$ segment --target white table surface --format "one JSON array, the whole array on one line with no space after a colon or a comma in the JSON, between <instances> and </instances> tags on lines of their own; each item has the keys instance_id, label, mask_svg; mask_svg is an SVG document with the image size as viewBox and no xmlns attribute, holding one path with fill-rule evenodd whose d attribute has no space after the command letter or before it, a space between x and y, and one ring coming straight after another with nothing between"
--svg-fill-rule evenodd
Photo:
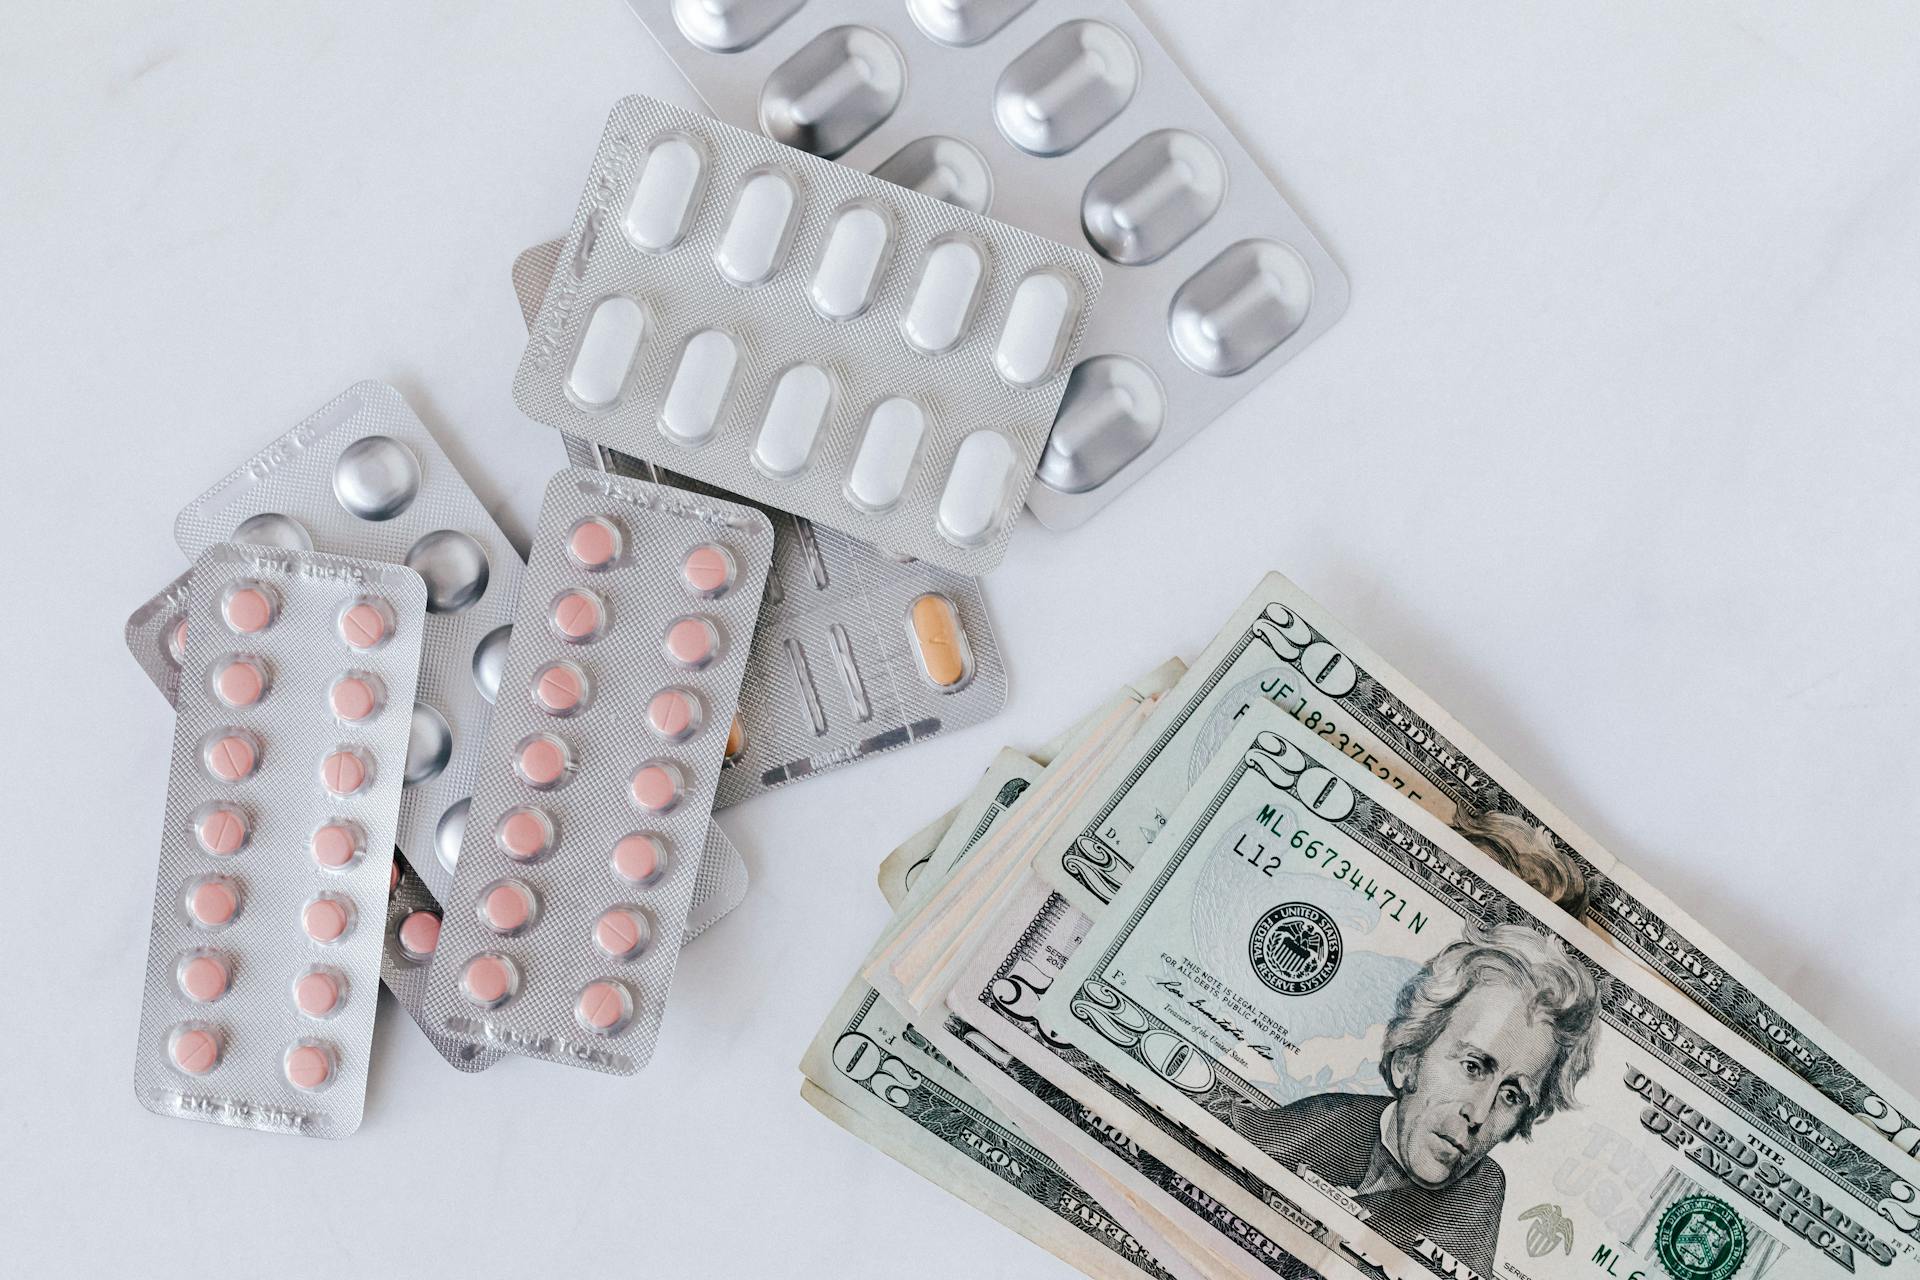
<instances>
[{"instance_id":1,"label":"white table surface","mask_svg":"<svg viewBox=\"0 0 1920 1280\"><path fill-rule=\"evenodd\" d=\"M518 539L562 450L508 400L523 331L507 282L514 252L563 229L609 105L628 90L695 101L621 0L524 5L27 3L0 42L0 534L7 598L51 606L6 641L8 867L27 892L0 935L0 1269L14 1275L611 1275L1060 1276L1061 1264L838 1130L799 1100L796 1061L886 915L872 872L892 844L949 803L1001 743L1036 744L1132 673L1200 647L1266 568L1282 567L1598 836L1913 1091L1920 1091L1919 818L1920 440L1920 12L1907 5L1472 5L1144 4L1148 19L1320 232L1353 281L1352 310L1327 336L1082 529L1057 536L1026 520L988 587L1014 689L997 721L748 803L725 818L756 877L746 904L686 952L653 1065L625 1080L516 1060L474 1079L455 1075L387 1002L364 1127L346 1142L307 1141L158 1119L135 1104L129 1080L171 717L121 645L126 613L183 566L169 532L177 508L246 454L360 377L398 384Z\"/></svg>"}]
</instances>

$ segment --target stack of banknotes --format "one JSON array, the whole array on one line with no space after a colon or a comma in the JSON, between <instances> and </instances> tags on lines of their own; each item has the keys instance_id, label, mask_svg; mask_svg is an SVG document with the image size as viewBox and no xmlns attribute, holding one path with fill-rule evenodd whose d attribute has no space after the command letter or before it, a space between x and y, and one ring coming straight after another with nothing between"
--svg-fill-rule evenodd
<instances>
[{"instance_id":1,"label":"stack of banknotes","mask_svg":"<svg viewBox=\"0 0 1920 1280\"><path fill-rule=\"evenodd\" d=\"M1583 831L1295 586L1277 573L1264 580L1192 666L1173 661L1130 684L1039 751L1001 751L968 797L885 859L879 879L895 914L804 1056L802 1096L845 1128L1091 1275L1105 1276L1706 1280L1920 1276L1920 1104Z\"/></svg>"}]
</instances>

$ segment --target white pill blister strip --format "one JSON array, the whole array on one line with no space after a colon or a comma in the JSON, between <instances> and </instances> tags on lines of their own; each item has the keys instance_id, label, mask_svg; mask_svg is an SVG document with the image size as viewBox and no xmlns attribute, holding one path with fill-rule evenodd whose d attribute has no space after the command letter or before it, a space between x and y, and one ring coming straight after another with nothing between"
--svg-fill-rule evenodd
<instances>
[{"instance_id":1,"label":"white pill blister strip","mask_svg":"<svg viewBox=\"0 0 1920 1280\"><path fill-rule=\"evenodd\" d=\"M388 946L382 957L381 977L404 1010L452 1066L467 1071L480 1071L499 1059L500 1053L450 1036L428 1025L420 1005L424 992L424 962L395 943L398 929L416 912L428 912L437 922L440 904L397 848L392 892L388 912ZM186 606L193 570L186 571L134 611L125 626L125 638L130 652L171 706L176 702L186 631ZM704 843L686 935L688 943L740 904L750 882L744 859L717 823L712 823ZM412 929L416 942L428 926L416 921Z\"/></svg>"},{"instance_id":2,"label":"white pill blister strip","mask_svg":"<svg viewBox=\"0 0 1920 1280\"><path fill-rule=\"evenodd\" d=\"M570 468L548 485L451 895L428 976L425 1008L434 1025L462 1038L542 1059L619 1074L636 1072L650 1057L683 938L716 786L772 552L772 530L759 511L702 495Z\"/></svg>"},{"instance_id":3,"label":"white pill blister strip","mask_svg":"<svg viewBox=\"0 0 1920 1280\"><path fill-rule=\"evenodd\" d=\"M964 573L981 574L998 564L1052 423L1101 285L1094 256L655 100L633 96L615 106L514 383L516 403L539 422L884 547Z\"/></svg>"},{"instance_id":4,"label":"white pill blister strip","mask_svg":"<svg viewBox=\"0 0 1920 1280\"><path fill-rule=\"evenodd\" d=\"M151 1112L216 1123L331 1138L353 1133L361 1119L380 967L380 924L384 915L428 588L404 567L321 554L222 544L196 562L186 604L186 628L135 1069L136 1096Z\"/></svg>"},{"instance_id":5,"label":"white pill blister strip","mask_svg":"<svg viewBox=\"0 0 1920 1280\"><path fill-rule=\"evenodd\" d=\"M731 733L716 808L989 718L1002 708L1007 690L1004 672L979 580L920 562L901 562L837 530L762 506L774 530L773 567L742 686L737 732ZM698 489L730 501L748 500L574 437L565 437L573 463L677 487ZM514 286L530 325L562 247L556 241L524 251L514 265Z\"/></svg>"},{"instance_id":6,"label":"white pill blister strip","mask_svg":"<svg viewBox=\"0 0 1920 1280\"><path fill-rule=\"evenodd\" d=\"M1338 320L1348 304L1348 282L1326 250L1124 0L841 0L831 5L782 0L628 0L715 115L726 121L1100 255L1108 293L1091 323L1027 504L1051 528L1070 528L1089 517Z\"/></svg>"}]
</instances>

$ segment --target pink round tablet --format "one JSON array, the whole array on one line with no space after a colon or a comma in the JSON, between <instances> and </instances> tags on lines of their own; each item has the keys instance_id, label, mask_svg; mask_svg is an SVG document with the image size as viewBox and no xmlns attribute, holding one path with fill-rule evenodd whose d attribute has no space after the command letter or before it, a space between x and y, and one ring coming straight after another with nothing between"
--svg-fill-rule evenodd
<instances>
[{"instance_id":1,"label":"pink round tablet","mask_svg":"<svg viewBox=\"0 0 1920 1280\"><path fill-rule=\"evenodd\" d=\"M199 954L191 957L179 968L178 977L180 987L189 998L202 1003L213 1002L226 992L230 979L229 969L223 961L210 954Z\"/></svg>"},{"instance_id":2,"label":"pink round tablet","mask_svg":"<svg viewBox=\"0 0 1920 1280\"><path fill-rule=\"evenodd\" d=\"M335 1012L341 1000L341 984L335 976L323 970L314 970L304 974L294 983L293 996L297 1008L308 1017L324 1018Z\"/></svg>"},{"instance_id":3,"label":"pink round tablet","mask_svg":"<svg viewBox=\"0 0 1920 1280\"><path fill-rule=\"evenodd\" d=\"M614 846L611 862L614 872L623 879L638 884L648 884L660 874L665 855L660 842L654 837L637 833L622 837Z\"/></svg>"},{"instance_id":4,"label":"pink round tablet","mask_svg":"<svg viewBox=\"0 0 1920 1280\"><path fill-rule=\"evenodd\" d=\"M533 698L536 705L548 713L557 716L571 715L580 708L586 691L586 683L583 673L571 663L553 663L536 674L533 689Z\"/></svg>"},{"instance_id":5,"label":"pink round tablet","mask_svg":"<svg viewBox=\"0 0 1920 1280\"><path fill-rule=\"evenodd\" d=\"M497 843L508 856L519 861L531 861L544 855L553 845L555 833L551 818L541 810L524 807L508 811L501 819L496 832Z\"/></svg>"},{"instance_id":6,"label":"pink round tablet","mask_svg":"<svg viewBox=\"0 0 1920 1280\"><path fill-rule=\"evenodd\" d=\"M223 616L230 628L242 634L250 634L262 631L272 623L274 612L273 601L263 588L251 586L244 586L232 591L223 602Z\"/></svg>"},{"instance_id":7,"label":"pink round tablet","mask_svg":"<svg viewBox=\"0 0 1920 1280\"><path fill-rule=\"evenodd\" d=\"M245 844L248 834L247 822L238 811L225 807L214 807L201 814L196 821L195 830L196 839L205 852L222 857L234 854Z\"/></svg>"},{"instance_id":8,"label":"pink round tablet","mask_svg":"<svg viewBox=\"0 0 1920 1280\"><path fill-rule=\"evenodd\" d=\"M353 918L346 905L339 900L329 897L319 897L307 903L302 912L302 927L310 939L319 943L328 944L339 941L347 932Z\"/></svg>"},{"instance_id":9,"label":"pink round tablet","mask_svg":"<svg viewBox=\"0 0 1920 1280\"><path fill-rule=\"evenodd\" d=\"M717 634L711 622L701 617L683 617L672 624L667 630L663 645L665 653L675 662L689 669L698 669L709 664L716 655L718 647Z\"/></svg>"},{"instance_id":10,"label":"pink round tablet","mask_svg":"<svg viewBox=\"0 0 1920 1280\"><path fill-rule=\"evenodd\" d=\"M440 916L430 911L420 910L409 913L402 921L397 932L398 941L403 954L416 961L425 961L436 950L441 931L442 924Z\"/></svg>"},{"instance_id":11,"label":"pink round tablet","mask_svg":"<svg viewBox=\"0 0 1920 1280\"><path fill-rule=\"evenodd\" d=\"M524 739L516 750L514 761L516 770L525 782L536 789L551 789L563 782L573 766L570 752L564 742L550 734L537 734Z\"/></svg>"},{"instance_id":12,"label":"pink round tablet","mask_svg":"<svg viewBox=\"0 0 1920 1280\"><path fill-rule=\"evenodd\" d=\"M525 927L532 913L533 899L531 891L521 883L514 881L501 881L483 891L480 898L478 910L481 921L489 928L501 934L510 934Z\"/></svg>"},{"instance_id":13,"label":"pink round tablet","mask_svg":"<svg viewBox=\"0 0 1920 1280\"><path fill-rule=\"evenodd\" d=\"M236 658L223 664L214 678L214 688L218 697L229 707L246 707L257 703L265 690L265 680L263 672L255 662L244 658Z\"/></svg>"},{"instance_id":14,"label":"pink round tablet","mask_svg":"<svg viewBox=\"0 0 1920 1280\"><path fill-rule=\"evenodd\" d=\"M583 642L593 639L602 626L603 612L598 598L588 591L575 589L564 592L555 600L552 611L552 624L563 638L577 642Z\"/></svg>"},{"instance_id":15,"label":"pink round tablet","mask_svg":"<svg viewBox=\"0 0 1920 1280\"><path fill-rule=\"evenodd\" d=\"M587 985L581 992L576 1004L576 1016L582 1024L595 1031L610 1032L621 1026L629 1017L631 1009L630 997L623 985L611 980L598 980Z\"/></svg>"},{"instance_id":16,"label":"pink round tablet","mask_svg":"<svg viewBox=\"0 0 1920 1280\"><path fill-rule=\"evenodd\" d=\"M344 747L327 755L321 763L321 780L328 791L337 796L350 796L362 790L368 782L368 769L366 763L357 751Z\"/></svg>"},{"instance_id":17,"label":"pink round tablet","mask_svg":"<svg viewBox=\"0 0 1920 1280\"><path fill-rule=\"evenodd\" d=\"M317 1090L328 1082L333 1072L331 1056L319 1046L308 1044L297 1044L288 1050L284 1059L285 1078L295 1087L307 1091Z\"/></svg>"},{"instance_id":18,"label":"pink round tablet","mask_svg":"<svg viewBox=\"0 0 1920 1280\"><path fill-rule=\"evenodd\" d=\"M249 735L230 731L218 737L207 746L205 756L206 766L213 776L224 782L237 782L251 776L257 764L257 752Z\"/></svg>"},{"instance_id":19,"label":"pink round tablet","mask_svg":"<svg viewBox=\"0 0 1920 1280\"><path fill-rule=\"evenodd\" d=\"M342 612L339 621L339 630L342 640L352 648L363 651L375 648L385 640L388 630L387 622L382 610L372 603L363 601L350 606Z\"/></svg>"},{"instance_id":20,"label":"pink round tablet","mask_svg":"<svg viewBox=\"0 0 1920 1280\"><path fill-rule=\"evenodd\" d=\"M220 1047L218 1038L211 1030L196 1027L179 1030L171 1037L169 1051L174 1065L183 1072L195 1076L205 1075L213 1069L219 1061Z\"/></svg>"},{"instance_id":21,"label":"pink round tablet","mask_svg":"<svg viewBox=\"0 0 1920 1280\"><path fill-rule=\"evenodd\" d=\"M677 772L672 766L662 763L653 763L642 766L633 776L631 786L634 803L650 812L662 812L672 807L679 799L681 787Z\"/></svg>"},{"instance_id":22,"label":"pink round tablet","mask_svg":"<svg viewBox=\"0 0 1920 1280\"><path fill-rule=\"evenodd\" d=\"M186 647L187 631L187 619L183 615L174 624L169 634L168 655L176 666L183 664Z\"/></svg>"},{"instance_id":23,"label":"pink round tablet","mask_svg":"<svg viewBox=\"0 0 1920 1280\"><path fill-rule=\"evenodd\" d=\"M223 879L207 879L192 887L187 896L187 909L193 921L202 928L216 928L228 924L237 913L239 906L238 890L229 882Z\"/></svg>"},{"instance_id":24,"label":"pink round tablet","mask_svg":"<svg viewBox=\"0 0 1920 1280\"><path fill-rule=\"evenodd\" d=\"M587 517L574 525L568 540L568 551L572 559L582 567L592 570L599 570L611 565L620 553L620 534L611 522L601 517Z\"/></svg>"},{"instance_id":25,"label":"pink round tablet","mask_svg":"<svg viewBox=\"0 0 1920 1280\"><path fill-rule=\"evenodd\" d=\"M595 945L609 956L619 959L631 958L642 950L650 936L650 926L644 917L631 908L617 907L604 912L595 923L593 934Z\"/></svg>"},{"instance_id":26,"label":"pink round tablet","mask_svg":"<svg viewBox=\"0 0 1920 1280\"><path fill-rule=\"evenodd\" d=\"M682 568L683 583L695 594L710 598L720 595L731 585L736 571L735 563L731 554L719 546L708 544L694 548L685 558Z\"/></svg>"},{"instance_id":27,"label":"pink round tablet","mask_svg":"<svg viewBox=\"0 0 1920 1280\"><path fill-rule=\"evenodd\" d=\"M669 688L655 694L648 704L647 720L654 732L669 741L680 741L692 735L700 726L701 714L695 696L685 690Z\"/></svg>"},{"instance_id":28,"label":"pink round tablet","mask_svg":"<svg viewBox=\"0 0 1920 1280\"><path fill-rule=\"evenodd\" d=\"M347 675L336 680L328 694L332 713L340 720L352 722L363 721L372 715L380 703L374 687L368 679L357 675Z\"/></svg>"},{"instance_id":29,"label":"pink round tablet","mask_svg":"<svg viewBox=\"0 0 1920 1280\"><path fill-rule=\"evenodd\" d=\"M511 996L517 983L517 976L511 962L505 957L489 953L474 956L466 965L461 980L463 989L469 1000L483 1007L497 1006Z\"/></svg>"},{"instance_id":30,"label":"pink round tablet","mask_svg":"<svg viewBox=\"0 0 1920 1280\"><path fill-rule=\"evenodd\" d=\"M327 870L338 870L348 867L358 858L362 850L359 832L345 822L332 822L317 828L310 838L310 851L315 862Z\"/></svg>"},{"instance_id":31,"label":"pink round tablet","mask_svg":"<svg viewBox=\"0 0 1920 1280\"><path fill-rule=\"evenodd\" d=\"M397 889L401 876L399 861L390 862L390 876L389 891L390 895Z\"/></svg>"}]
</instances>

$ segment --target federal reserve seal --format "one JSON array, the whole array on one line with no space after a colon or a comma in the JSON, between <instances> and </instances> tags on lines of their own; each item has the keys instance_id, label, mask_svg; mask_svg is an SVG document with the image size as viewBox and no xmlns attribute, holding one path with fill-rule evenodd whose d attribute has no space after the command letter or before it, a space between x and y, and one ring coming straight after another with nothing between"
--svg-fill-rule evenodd
<instances>
[{"instance_id":1,"label":"federal reserve seal","mask_svg":"<svg viewBox=\"0 0 1920 1280\"><path fill-rule=\"evenodd\" d=\"M1656 1252L1661 1263L1673 1280L1728 1280L1738 1271L1748 1252L1748 1234L1743 1220L1727 1203L1711 1195L1695 1194L1678 1200L1663 1213L1656 1231Z\"/></svg>"},{"instance_id":2,"label":"federal reserve seal","mask_svg":"<svg viewBox=\"0 0 1920 1280\"><path fill-rule=\"evenodd\" d=\"M1287 902L1272 907L1256 921L1249 938L1249 956L1256 975L1266 986L1282 994L1296 996L1311 994L1325 987L1337 973L1343 952L1342 936L1333 918L1319 907L1307 902Z\"/></svg>"}]
</instances>

